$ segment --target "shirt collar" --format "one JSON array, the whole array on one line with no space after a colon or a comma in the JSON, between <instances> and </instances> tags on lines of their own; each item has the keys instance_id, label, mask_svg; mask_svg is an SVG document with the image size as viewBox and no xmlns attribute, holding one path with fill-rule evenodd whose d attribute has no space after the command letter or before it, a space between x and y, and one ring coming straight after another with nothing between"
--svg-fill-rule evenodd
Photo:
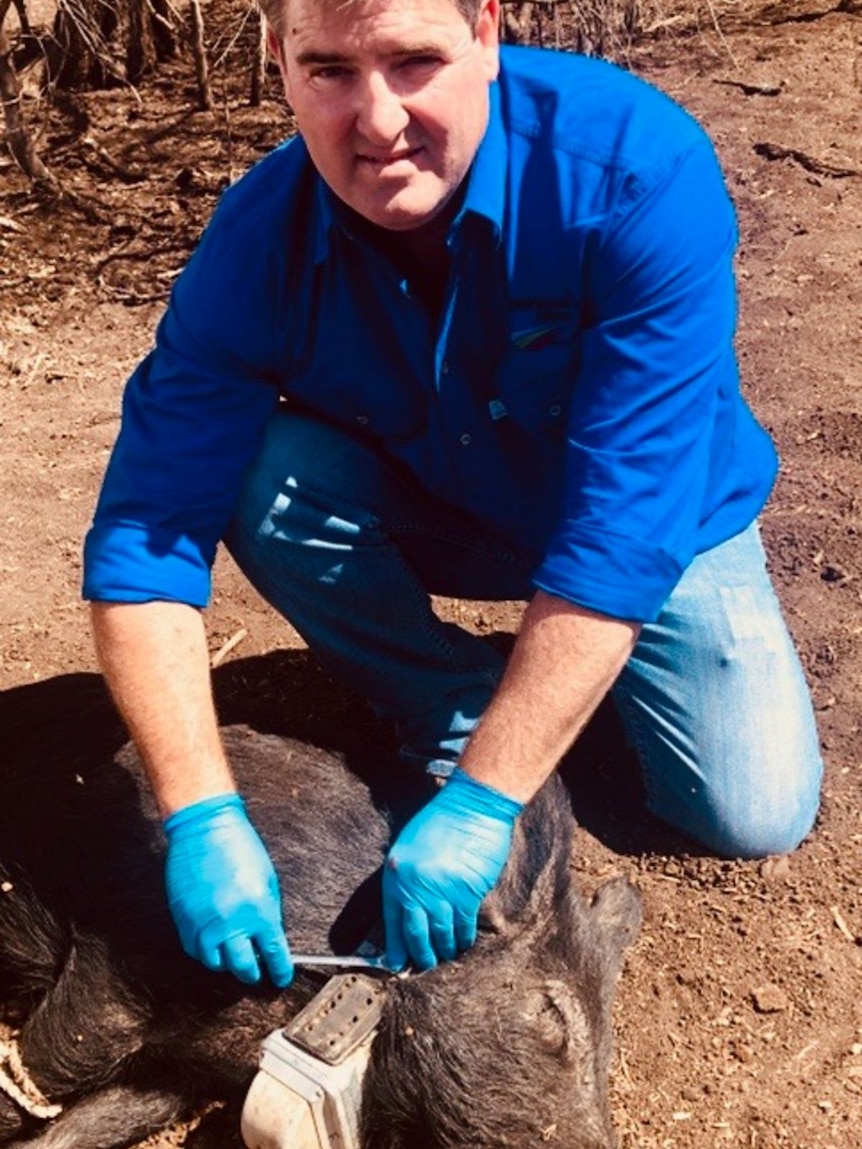
<instances>
[{"instance_id":1,"label":"shirt collar","mask_svg":"<svg viewBox=\"0 0 862 1149\"><path fill-rule=\"evenodd\" d=\"M463 205L455 222L456 226L467 212L484 216L493 226L498 242L502 234L504 219L505 195L508 148L502 116L499 83L495 82L490 87L490 108L488 125L472 165L468 178L469 182Z\"/></svg>"},{"instance_id":2,"label":"shirt collar","mask_svg":"<svg viewBox=\"0 0 862 1149\"><path fill-rule=\"evenodd\" d=\"M483 216L491 222L498 242L502 234L505 199L505 173L507 169L507 142L501 113L499 83L493 82L489 90L489 122L467 177L468 184L463 204L452 226L453 233L468 212ZM318 265L325 261L329 253L330 233L335 226L343 226L338 207L338 200L319 175L315 172L315 205L314 262Z\"/></svg>"}]
</instances>

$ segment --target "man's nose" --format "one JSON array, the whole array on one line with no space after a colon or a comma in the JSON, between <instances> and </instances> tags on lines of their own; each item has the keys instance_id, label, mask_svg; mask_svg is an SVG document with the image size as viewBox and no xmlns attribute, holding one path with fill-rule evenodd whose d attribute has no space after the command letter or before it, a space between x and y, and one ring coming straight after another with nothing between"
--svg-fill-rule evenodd
<instances>
[{"instance_id":1,"label":"man's nose","mask_svg":"<svg viewBox=\"0 0 862 1149\"><path fill-rule=\"evenodd\" d=\"M390 144L397 140L409 122L410 118L402 99L384 74L378 72L368 76L360 90L357 113L357 127L362 136L371 143L382 145Z\"/></svg>"}]
</instances>

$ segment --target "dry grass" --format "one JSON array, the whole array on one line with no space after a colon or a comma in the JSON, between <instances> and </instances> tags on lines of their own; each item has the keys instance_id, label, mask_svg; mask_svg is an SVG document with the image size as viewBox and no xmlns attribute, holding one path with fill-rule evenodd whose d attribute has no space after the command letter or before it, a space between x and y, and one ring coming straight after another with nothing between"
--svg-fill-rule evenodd
<instances>
[{"instance_id":1,"label":"dry grass","mask_svg":"<svg viewBox=\"0 0 862 1149\"><path fill-rule=\"evenodd\" d=\"M509 41L569 48L588 54L624 61L635 45L666 36L689 36L705 31L723 37L724 33L751 25L772 24L803 19L836 10L862 11L862 0L510 0L503 5L505 36Z\"/></svg>"}]
</instances>

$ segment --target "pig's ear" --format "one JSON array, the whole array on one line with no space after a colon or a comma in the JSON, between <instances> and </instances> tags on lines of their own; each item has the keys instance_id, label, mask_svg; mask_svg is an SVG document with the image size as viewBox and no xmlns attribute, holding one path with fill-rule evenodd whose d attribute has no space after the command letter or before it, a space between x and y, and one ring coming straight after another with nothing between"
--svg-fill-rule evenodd
<instances>
[{"instance_id":1,"label":"pig's ear","mask_svg":"<svg viewBox=\"0 0 862 1149\"><path fill-rule=\"evenodd\" d=\"M639 933L643 916L642 898L636 887L623 877L616 877L600 886L592 900L589 911L599 936L598 947L605 959L604 963L609 981L609 989L613 989L621 968L625 949L635 941Z\"/></svg>"},{"instance_id":2,"label":"pig's ear","mask_svg":"<svg viewBox=\"0 0 862 1149\"><path fill-rule=\"evenodd\" d=\"M508 863L496 888L483 903L480 921L483 928L496 934L512 934L538 920L543 920L567 897L571 882L569 866L575 825L568 794L559 776L553 775L519 817L516 823Z\"/></svg>"},{"instance_id":3,"label":"pig's ear","mask_svg":"<svg viewBox=\"0 0 862 1149\"><path fill-rule=\"evenodd\" d=\"M548 1054L558 1058L561 1063L570 1066L592 1046L589 1022L575 994L565 982L553 979L547 979L539 985L528 989L520 1014L526 1028L534 1034ZM590 1082L584 1080L584 1085L588 1086ZM583 1067L588 1072L588 1064Z\"/></svg>"}]
</instances>

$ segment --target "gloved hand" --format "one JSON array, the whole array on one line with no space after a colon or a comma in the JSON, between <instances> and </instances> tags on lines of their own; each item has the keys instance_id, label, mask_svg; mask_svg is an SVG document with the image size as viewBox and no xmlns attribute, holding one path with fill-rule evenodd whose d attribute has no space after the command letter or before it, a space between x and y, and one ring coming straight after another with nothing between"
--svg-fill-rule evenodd
<instances>
[{"instance_id":1,"label":"gloved hand","mask_svg":"<svg viewBox=\"0 0 862 1149\"><path fill-rule=\"evenodd\" d=\"M282 923L281 903L277 876L262 841L248 819L243 801L238 794L225 794L196 802L173 813L164 823L168 844L165 877L168 901L184 952L212 970L228 970L245 983L254 984L261 979L261 959L275 985L281 989L292 981L294 969Z\"/></svg>"},{"instance_id":2,"label":"gloved hand","mask_svg":"<svg viewBox=\"0 0 862 1149\"><path fill-rule=\"evenodd\" d=\"M391 848L383 870L383 902L387 961L392 968L401 969L409 956L420 969L432 968L439 960L450 960L475 943L480 902L498 882L510 850L514 821L524 806L456 768L440 792L407 823Z\"/></svg>"}]
</instances>

